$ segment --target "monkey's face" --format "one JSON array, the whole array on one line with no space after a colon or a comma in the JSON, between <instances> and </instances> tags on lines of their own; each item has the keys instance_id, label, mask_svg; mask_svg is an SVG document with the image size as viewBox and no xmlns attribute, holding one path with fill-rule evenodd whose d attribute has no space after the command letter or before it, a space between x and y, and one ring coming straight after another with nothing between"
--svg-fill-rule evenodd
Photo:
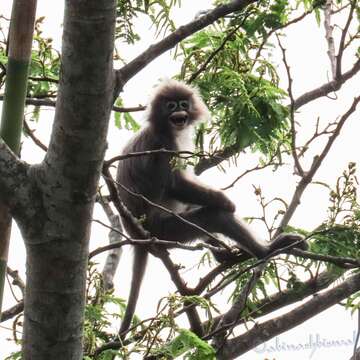
<instances>
[{"instance_id":1,"label":"monkey's face","mask_svg":"<svg viewBox=\"0 0 360 360\"><path fill-rule=\"evenodd\" d=\"M148 120L153 128L160 133L163 132L169 133L174 132L178 133L192 125L198 121L205 121L210 117L207 107L202 101L196 90L180 82L174 80L170 80L160 84L155 91L149 104Z\"/></svg>"},{"instance_id":2,"label":"monkey's face","mask_svg":"<svg viewBox=\"0 0 360 360\"><path fill-rule=\"evenodd\" d=\"M181 130L189 125L189 121L190 101L185 99L179 100L166 100L164 103L164 112L165 116L168 120L170 125L176 130Z\"/></svg>"}]
</instances>

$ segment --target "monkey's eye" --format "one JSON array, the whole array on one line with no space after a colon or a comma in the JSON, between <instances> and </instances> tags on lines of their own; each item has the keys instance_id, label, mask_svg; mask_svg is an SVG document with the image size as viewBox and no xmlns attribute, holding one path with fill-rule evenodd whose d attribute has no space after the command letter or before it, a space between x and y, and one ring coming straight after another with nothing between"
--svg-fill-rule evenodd
<instances>
[{"instance_id":1,"label":"monkey's eye","mask_svg":"<svg viewBox=\"0 0 360 360\"><path fill-rule=\"evenodd\" d=\"M189 102L186 100L183 100L179 101L179 106L181 110L188 110L189 108Z\"/></svg>"},{"instance_id":2,"label":"monkey's eye","mask_svg":"<svg viewBox=\"0 0 360 360\"><path fill-rule=\"evenodd\" d=\"M166 104L167 111L168 110L171 112L175 111L177 107L177 102L175 101L167 101Z\"/></svg>"}]
</instances>

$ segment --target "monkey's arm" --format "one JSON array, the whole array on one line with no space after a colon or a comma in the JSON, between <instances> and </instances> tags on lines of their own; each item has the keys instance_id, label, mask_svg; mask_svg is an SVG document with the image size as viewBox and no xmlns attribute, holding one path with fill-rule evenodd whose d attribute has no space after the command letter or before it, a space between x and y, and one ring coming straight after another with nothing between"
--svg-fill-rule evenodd
<instances>
[{"instance_id":1,"label":"monkey's arm","mask_svg":"<svg viewBox=\"0 0 360 360\"><path fill-rule=\"evenodd\" d=\"M172 184L171 188L169 190L169 196L172 197L181 202L217 208L231 212L235 212L235 206L232 201L227 198L221 191L217 191L199 183L186 178L181 173L177 173Z\"/></svg>"}]
</instances>

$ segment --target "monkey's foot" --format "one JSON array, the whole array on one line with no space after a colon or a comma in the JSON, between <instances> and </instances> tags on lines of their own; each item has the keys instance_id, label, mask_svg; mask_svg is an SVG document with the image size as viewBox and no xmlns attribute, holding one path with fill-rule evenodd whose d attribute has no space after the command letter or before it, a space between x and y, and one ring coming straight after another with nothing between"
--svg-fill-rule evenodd
<instances>
[{"instance_id":1,"label":"monkey's foot","mask_svg":"<svg viewBox=\"0 0 360 360\"><path fill-rule=\"evenodd\" d=\"M271 244L273 249L275 250L289 246L293 244L292 248L297 248L303 250L308 250L309 246L304 237L304 236L298 234L292 233L282 233L273 240L272 244Z\"/></svg>"}]
</instances>

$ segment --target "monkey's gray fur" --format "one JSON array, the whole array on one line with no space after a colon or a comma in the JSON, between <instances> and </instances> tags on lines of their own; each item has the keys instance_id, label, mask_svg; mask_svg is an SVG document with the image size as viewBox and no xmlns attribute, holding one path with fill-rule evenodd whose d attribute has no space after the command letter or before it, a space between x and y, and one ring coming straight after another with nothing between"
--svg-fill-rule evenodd
<instances>
[{"instance_id":1,"label":"monkey's gray fur","mask_svg":"<svg viewBox=\"0 0 360 360\"><path fill-rule=\"evenodd\" d=\"M290 244L302 238L292 234L280 236L270 243L258 240L243 222L234 215L235 205L220 191L209 188L179 169L174 169L171 165L172 155L160 153L148 156L138 157L132 157L119 162L117 177L117 182L134 192L143 195L153 202L180 214L185 219L203 228L212 233L220 233L233 240L238 247L252 256L259 258L263 258L275 250ZM164 82L155 90L148 107L147 124L127 145L123 150L123 154L161 149L174 150L184 150L183 145L191 142L191 130L196 122L209 116L208 110L195 89L173 79ZM144 218L143 226L151 235L160 239L177 242L190 242L204 237L203 233L191 226L186 224L170 214L165 213L138 197L135 197L119 186L118 189L121 199L133 215L138 218ZM123 337L130 325L134 313L142 279L145 271L148 253L143 246L135 246L132 282L126 312L122 322L119 334ZM124 220L124 226L131 237L139 239L139 233Z\"/></svg>"}]
</instances>

